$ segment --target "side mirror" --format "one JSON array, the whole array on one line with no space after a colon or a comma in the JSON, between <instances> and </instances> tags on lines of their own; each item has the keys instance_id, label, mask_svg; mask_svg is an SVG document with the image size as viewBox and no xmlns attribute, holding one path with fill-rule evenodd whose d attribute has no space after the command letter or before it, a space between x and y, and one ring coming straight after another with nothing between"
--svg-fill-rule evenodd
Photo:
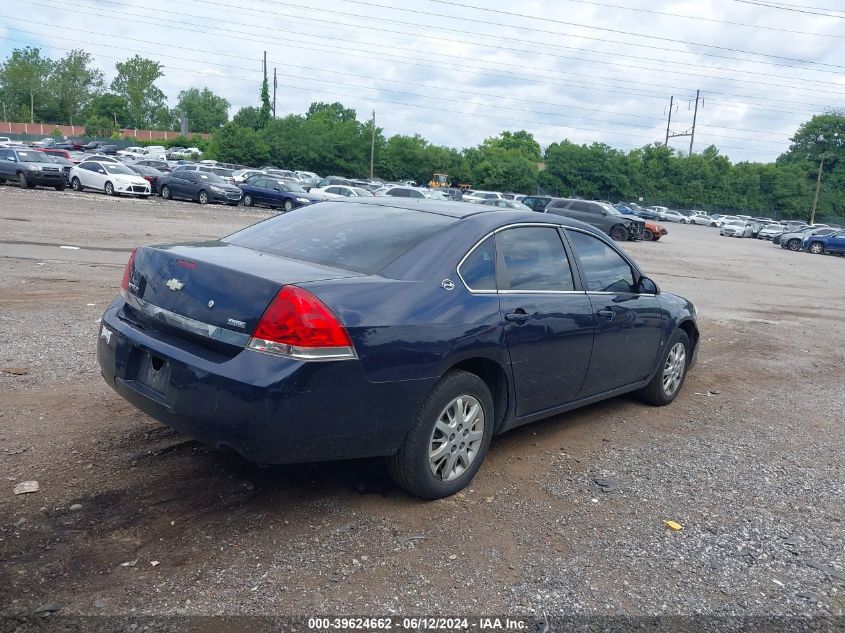
<instances>
[{"instance_id":1,"label":"side mirror","mask_svg":"<svg viewBox=\"0 0 845 633\"><path fill-rule=\"evenodd\" d=\"M639 280L637 286L637 292L641 294L659 294L660 292L659 288L655 282L646 276L642 276Z\"/></svg>"}]
</instances>

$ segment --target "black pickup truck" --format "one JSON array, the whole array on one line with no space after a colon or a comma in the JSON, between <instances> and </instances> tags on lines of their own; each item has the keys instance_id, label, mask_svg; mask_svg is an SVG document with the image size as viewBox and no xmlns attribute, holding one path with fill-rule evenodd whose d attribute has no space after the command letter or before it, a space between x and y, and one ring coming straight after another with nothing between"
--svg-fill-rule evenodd
<instances>
[{"instance_id":1,"label":"black pickup truck","mask_svg":"<svg viewBox=\"0 0 845 633\"><path fill-rule=\"evenodd\" d=\"M42 152L34 150L12 149L0 148L0 184L10 181L15 181L19 183L21 188L31 188L38 185L45 186L51 186L60 191L65 189L67 183L65 174L61 166L52 161L49 156Z\"/></svg>"}]
</instances>

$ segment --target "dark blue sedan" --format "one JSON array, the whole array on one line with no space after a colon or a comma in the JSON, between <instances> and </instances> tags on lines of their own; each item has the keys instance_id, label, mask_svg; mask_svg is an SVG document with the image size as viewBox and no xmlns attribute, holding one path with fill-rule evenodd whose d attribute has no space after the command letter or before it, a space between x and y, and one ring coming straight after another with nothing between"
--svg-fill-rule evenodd
<instances>
[{"instance_id":1,"label":"dark blue sedan","mask_svg":"<svg viewBox=\"0 0 845 633\"><path fill-rule=\"evenodd\" d=\"M165 424L214 447L227 448L261 464L385 456L396 482L426 500L451 495L468 484L480 466L494 434L626 392L636 392L647 402L663 406L675 400L697 351L699 336L694 306L684 298L664 292L599 230L563 217L453 202L391 198L320 203L269 219L217 241L141 247L134 251L124 273L121 293L103 314L97 355L104 379L125 399Z\"/></svg>"},{"instance_id":2,"label":"dark blue sedan","mask_svg":"<svg viewBox=\"0 0 845 633\"><path fill-rule=\"evenodd\" d=\"M326 196L316 193L312 194L307 192L297 183L285 182L273 177L262 175L255 175L239 186L243 193L243 201L245 206L267 206L273 208L283 208L286 212L299 207L326 200Z\"/></svg>"}]
</instances>

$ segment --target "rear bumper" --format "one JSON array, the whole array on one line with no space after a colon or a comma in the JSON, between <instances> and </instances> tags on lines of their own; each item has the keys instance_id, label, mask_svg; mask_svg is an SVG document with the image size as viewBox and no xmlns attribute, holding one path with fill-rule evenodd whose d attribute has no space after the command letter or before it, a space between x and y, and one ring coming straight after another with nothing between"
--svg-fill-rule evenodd
<instances>
[{"instance_id":1,"label":"rear bumper","mask_svg":"<svg viewBox=\"0 0 845 633\"><path fill-rule=\"evenodd\" d=\"M158 421L210 446L232 449L248 460L260 463L292 463L393 455L411 427L420 399L433 387L433 380L374 383L367 380L358 361L302 362L244 350L232 357L213 354L162 330L141 329L119 317L122 300L118 299L103 315L98 337L98 360L104 379L119 395ZM167 381L154 389L140 375L147 354L167 363Z\"/></svg>"}]
</instances>

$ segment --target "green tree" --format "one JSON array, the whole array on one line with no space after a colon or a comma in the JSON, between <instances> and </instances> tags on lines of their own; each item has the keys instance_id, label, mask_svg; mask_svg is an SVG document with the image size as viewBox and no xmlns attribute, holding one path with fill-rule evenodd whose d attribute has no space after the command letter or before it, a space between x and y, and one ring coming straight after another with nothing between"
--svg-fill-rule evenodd
<instances>
[{"instance_id":1,"label":"green tree","mask_svg":"<svg viewBox=\"0 0 845 633\"><path fill-rule=\"evenodd\" d=\"M259 130L260 126L261 112L259 108L254 106L246 106L239 109L232 119L232 123L240 127L245 127Z\"/></svg>"},{"instance_id":2,"label":"green tree","mask_svg":"<svg viewBox=\"0 0 845 633\"><path fill-rule=\"evenodd\" d=\"M81 113L95 96L102 91L104 85L102 72L93 65L93 61L90 55L82 50L75 49L59 60L53 65L50 81L50 87L56 98L58 107L63 115L63 119L73 126L75 117Z\"/></svg>"},{"instance_id":3,"label":"green tree","mask_svg":"<svg viewBox=\"0 0 845 633\"><path fill-rule=\"evenodd\" d=\"M261 105L259 113L258 126L260 128L265 128L271 119L271 109L269 89L266 67L265 66L260 96L261 100Z\"/></svg>"},{"instance_id":4,"label":"green tree","mask_svg":"<svg viewBox=\"0 0 845 633\"><path fill-rule=\"evenodd\" d=\"M114 128L124 127L129 125L130 121L129 106L128 102L122 96L112 93L105 93L94 96L88 104L85 112L86 118L86 126L92 121L96 119L102 123L102 120L107 119L111 121L110 125Z\"/></svg>"},{"instance_id":5,"label":"green tree","mask_svg":"<svg viewBox=\"0 0 845 633\"><path fill-rule=\"evenodd\" d=\"M176 109L178 113L184 113L187 119L189 130L196 132L209 133L221 127L227 123L230 104L226 99L216 95L206 87L201 90L195 88L191 88L179 93Z\"/></svg>"},{"instance_id":6,"label":"green tree","mask_svg":"<svg viewBox=\"0 0 845 633\"><path fill-rule=\"evenodd\" d=\"M222 128L215 132L210 145L211 152L222 162L229 162L254 166L258 166L268 163L270 156L270 150L263 134L250 128L240 127L232 123L228 123Z\"/></svg>"},{"instance_id":7,"label":"green tree","mask_svg":"<svg viewBox=\"0 0 845 633\"><path fill-rule=\"evenodd\" d=\"M172 120L172 116L167 107L165 94L155 85L155 81L163 76L162 64L136 55L124 62L116 63L117 75L111 83L111 90L125 99L128 105L129 125L135 128L149 128L161 125Z\"/></svg>"},{"instance_id":8,"label":"green tree","mask_svg":"<svg viewBox=\"0 0 845 633\"><path fill-rule=\"evenodd\" d=\"M40 49L28 46L22 49L14 49L11 54L0 66L0 96L12 118L29 122L43 121L56 111L56 101L48 86L54 63L50 59L42 57Z\"/></svg>"}]
</instances>

